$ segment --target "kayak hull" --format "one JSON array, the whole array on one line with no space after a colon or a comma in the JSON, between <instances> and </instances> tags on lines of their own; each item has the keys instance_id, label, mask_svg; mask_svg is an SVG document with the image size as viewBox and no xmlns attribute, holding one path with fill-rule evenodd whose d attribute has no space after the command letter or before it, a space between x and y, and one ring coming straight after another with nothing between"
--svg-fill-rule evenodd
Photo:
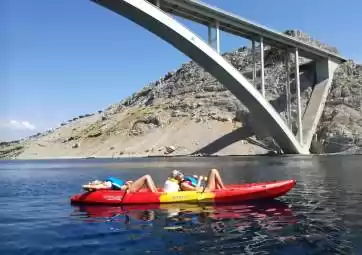
<instances>
[{"instance_id":1,"label":"kayak hull","mask_svg":"<svg viewBox=\"0 0 362 255\"><path fill-rule=\"evenodd\" d=\"M70 198L72 203L85 204L141 204L184 203L198 203L202 202L217 203L231 203L245 201L276 198L284 195L294 187L297 182L294 180L286 180L281 181L258 183L242 184L226 185L225 190L216 190L211 192L207 191L203 192L191 191L172 192L166 193L162 189L158 189L158 192L151 192L144 190L134 193L128 193L118 190L99 190L75 195Z\"/></svg>"}]
</instances>

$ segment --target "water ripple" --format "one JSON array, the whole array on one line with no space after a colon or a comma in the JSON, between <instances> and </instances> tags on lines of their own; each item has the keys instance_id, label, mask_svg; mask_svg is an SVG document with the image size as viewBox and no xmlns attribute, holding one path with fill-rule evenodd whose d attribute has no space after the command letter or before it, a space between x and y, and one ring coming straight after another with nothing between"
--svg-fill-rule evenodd
<instances>
[{"instance_id":1,"label":"water ripple","mask_svg":"<svg viewBox=\"0 0 362 255\"><path fill-rule=\"evenodd\" d=\"M200 166L220 166L226 182L237 183L292 178L297 180L297 185L288 195L278 200L266 202L222 205L195 205L179 204L162 206L158 208L143 206L139 207L73 206L69 205L69 196L80 191L79 185L93 178L99 179L109 175L123 175L132 179L149 172L159 184L165 177L164 169L168 162L162 162L162 167L149 169L147 165L134 167L130 170L124 169L109 168L110 162L102 161L89 168L90 162L86 161L83 165L77 162L73 169L72 161L43 163L7 163L0 167L0 254L180 254L358 254L362 254L362 191L360 166L362 157L330 157L264 158L232 159L228 158L210 159L194 159L183 165L195 166L186 169L184 173L204 173ZM157 166L157 161L153 161L152 166ZM177 159L172 165L183 160Z\"/></svg>"}]
</instances>

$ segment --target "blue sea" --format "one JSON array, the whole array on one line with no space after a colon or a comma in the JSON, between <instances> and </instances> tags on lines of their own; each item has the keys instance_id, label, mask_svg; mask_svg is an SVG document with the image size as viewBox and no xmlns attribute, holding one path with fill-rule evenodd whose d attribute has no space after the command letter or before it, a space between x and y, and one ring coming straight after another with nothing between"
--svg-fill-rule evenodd
<instances>
[{"instance_id":1,"label":"blue sea","mask_svg":"<svg viewBox=\"0 0 362 255\"><path fill-rule=\"evenodd\" d=\"M354 155L337 156L231 157L187 157L165 158L119 159L30 160L0 161L0 254L108 254L309 254L362 254L362 156ZM297 186L283 197L271 201L240 203L224 205L198 205L180 204L160 206L75 206L70 204L69 196L81 192L81 185L91 180L114 176L126 179L134 179L149 173L160 187L171 170L176 168L182 169L185 174L206 174L209 169L218 168L226 184L236 183L257 182L287 179L297 179Z\"/></svg>"}]
</instances>

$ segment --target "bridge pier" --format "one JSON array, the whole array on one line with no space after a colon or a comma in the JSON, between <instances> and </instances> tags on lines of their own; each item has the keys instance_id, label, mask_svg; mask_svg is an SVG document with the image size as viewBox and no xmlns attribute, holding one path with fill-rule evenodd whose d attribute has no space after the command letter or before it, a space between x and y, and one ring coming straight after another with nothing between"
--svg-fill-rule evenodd
<instances>
[{"instance_id":1,"label":"bridge pier","mask_svg":"<svg viewBox=\"0 0 362 255\"><path fill-rule=\"evenodd\" d=\"M261 66L261 93L264 98L265 98L265 81L264 64L264 39L261 35L260 40L260 50Z\"/></svg>"},{"instance_id":2,"label":"bridge pier","mask_svg":"<svg viewBox=\"0 0 362 255\"><path fill-rule=\"evenodd\" d=\"M285 91L286 97L286 106L287 110L286 117L287 124L290 129L292 128L291 113L291 96L290 83L290 79L289 62L290 54L289 49L286 49L285 55L286 81L286 93Z\"/></svg>"},{"instance_id":3,"label":"bridge pier","mask_svg":"<svg viewBox=\"0 0 362 255\"><path fill-rule=\"evenodd\" d=\"M265 70L264 51L264 40L262 36L260 36L260 64L261 82L261 86L260 91L261 89L261 93L265 98ZM252 78L254 86L257 88L256 83L256 53L255 40L252 40L252 55L253 67Z\"/></svg>"},{"instance_id":4,"label":"bridge pier","mask_svg":"<svg viewBox=\"0 0 362 255\"><path fill-rule=\"evenodd\" d=\"M301 144L303 144L303 134L302 129L303 131L302 122L301 103L300 85L300 81L299 62L299 52L298 48L295 48L295 81L297 97L297 114L298 126L298 130L301 132L298 132L298 139Z\"/></svg>"},{"instance_id":5,"label":"bridge pier","mask_svg":"<svg viewBox=\"0 0 362 255\"><path fill-rule=\"evenodd\" d=\"M252 40L252 53L253 69L253 74L252 72L253 82L254 86L257 86L255 85L256 81L256 60L255 45L255 40Z\"/></svg>"},{"instance_id":6,"label":"bridge pier","mask_svg":"<svg viewBox=\"0 0 362 255\"><path fill-rule=\"evenodd\" d=\"M315 75L315 84L312 93L305 111L303 117L303 128L298 130L298 137L299 133L303 133L302 136L303 138L302 145L309 148L313 139L313 135L314 135L317 129L318 124L323 112L325 103L332 83L334 73L339 64L329 59L322 59L314 62Z\"/></svg>"}]
</instances>

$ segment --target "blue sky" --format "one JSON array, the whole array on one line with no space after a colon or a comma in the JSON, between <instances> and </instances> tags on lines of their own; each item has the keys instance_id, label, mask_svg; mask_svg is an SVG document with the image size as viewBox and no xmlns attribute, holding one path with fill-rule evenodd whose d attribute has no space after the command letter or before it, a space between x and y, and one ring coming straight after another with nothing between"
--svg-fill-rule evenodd
<instances>
[{"instance_id":1,"label":"blue sky","mask_svg":"<svg viewBox=\"0 0 362 255\"><path fill-rule=\"evenodd\" d=\"M0 5L0 82L1 89L0 108L0 140L17 139L26 135L57 126L62 122L82 114L95 112L121 100L151 82L160 78L167 72L176 69L189 59L165 42L126 19L88 0L65 0L59 1L39 0L33 1L11 0L1 0ZM204 0L208 3L232 12L250 20L280 31L288 29L300 29L318 39L337 47L345 57L362 62L362 39L360 15L362 8L362 1L358 0L341 1L333 0L306 0L296 6L295 1L285 0L272 1L268 0L243 1L239 0ZM242 46L246 40L222 33L221 38L221 51L228 51ZM207 34L207 28L187 21L181 21L204 38Z\"/></svg>"}]
</instances>

